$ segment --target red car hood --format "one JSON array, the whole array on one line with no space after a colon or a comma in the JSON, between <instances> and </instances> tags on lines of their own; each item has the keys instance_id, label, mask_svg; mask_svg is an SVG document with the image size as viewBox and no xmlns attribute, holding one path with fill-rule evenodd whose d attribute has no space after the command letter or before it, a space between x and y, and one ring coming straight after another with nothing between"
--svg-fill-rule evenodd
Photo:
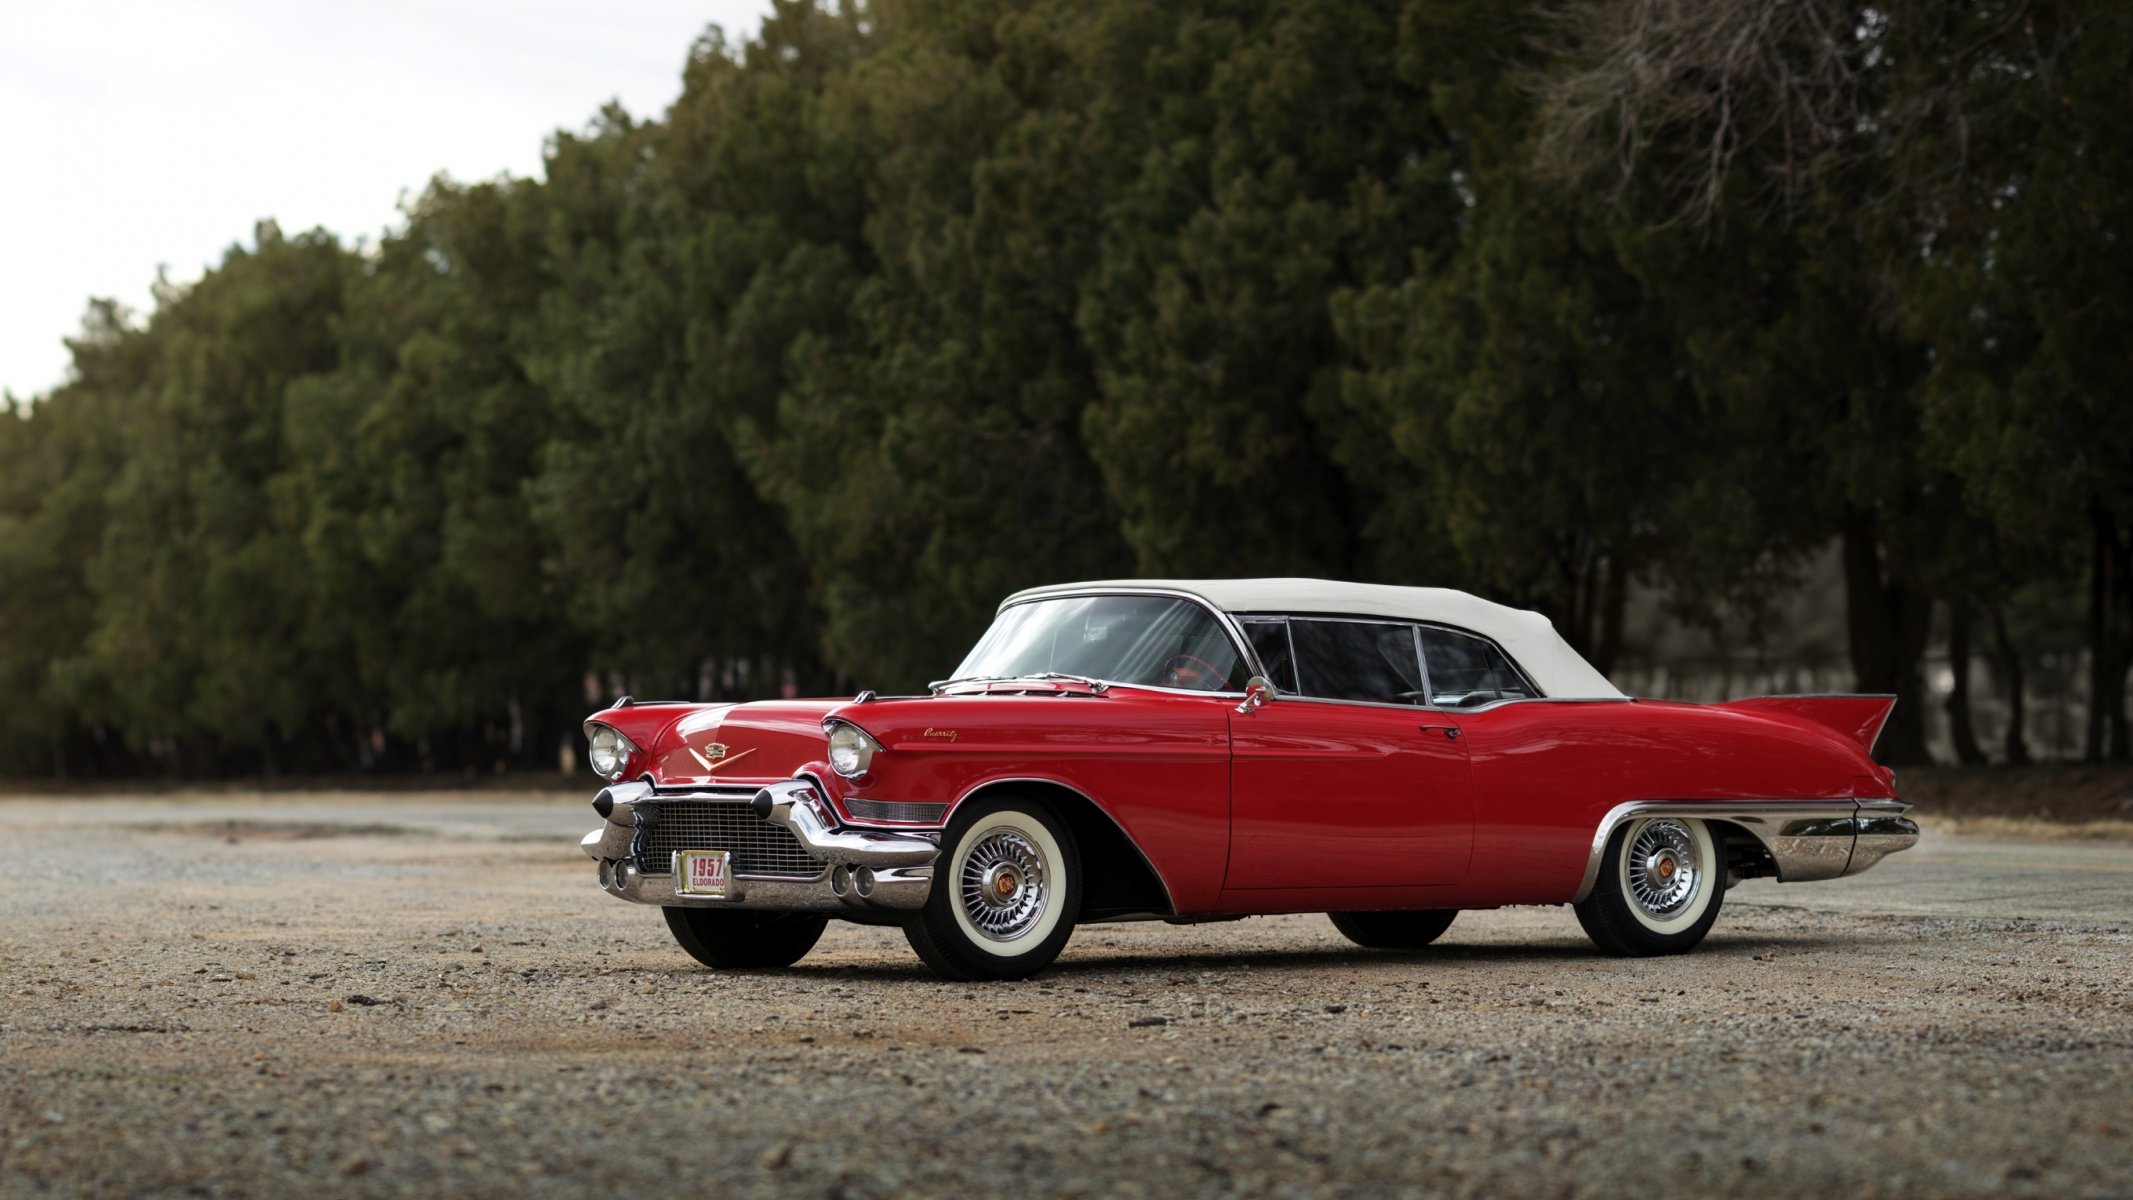
<instances>
[{"instance_id":1,"label":"red car hood","mask_svg":"<svg viewBox=\"0 0 2133 1200\"><path fill-rule=\"evenodd\" d=\"M648 771L657 786L722 786L771 783L789 779L802 765L822 759L827 745L821 722L826 713L849 702L846 698L697 705L633 705L597 713L589 720L614 726L644 750L648 767L633 767L633 776Z\"/></svg>"}]
</instances>

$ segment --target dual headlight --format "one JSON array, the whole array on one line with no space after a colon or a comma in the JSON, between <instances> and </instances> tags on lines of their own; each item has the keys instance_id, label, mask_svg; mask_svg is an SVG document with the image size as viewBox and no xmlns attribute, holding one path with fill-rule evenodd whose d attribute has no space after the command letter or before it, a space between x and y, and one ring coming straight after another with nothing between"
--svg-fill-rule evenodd
<instances>
[{"instance_id":1,"label":"dual headlight","mask_svg":"<svg viewBox=\"0 0 2133 1200\"><path fill-rule=\"evenodd\" d=\"M589 762L595 773L611 782L619 779L638 749L625 735L610 726L595 724L589 728Z\"/></svg>"},{"instance_id":2,"label":"dual headlight","mask_svg":"<svg viewBox=\"0 0 2133 1200\"><path fill-rule=\"evenodd\" d=\"M857 779L869 772L873 756L883 748L874 739L854 725L841 721L833 721L828 724L828 761L834 771L848 779Z\"/></svg>"}]
</instances>

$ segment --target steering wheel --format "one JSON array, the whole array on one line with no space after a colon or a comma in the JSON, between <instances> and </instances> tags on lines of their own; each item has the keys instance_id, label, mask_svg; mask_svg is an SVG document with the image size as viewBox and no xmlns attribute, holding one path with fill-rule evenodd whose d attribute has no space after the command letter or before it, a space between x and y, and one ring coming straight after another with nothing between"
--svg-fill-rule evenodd
<instances>
[{"instance_id":1,"label":"steering wheel","mask_svg":"<svg viewBox=\"0 0 2133 1200\"><path fill-rule=\"evenodd\" d=\"M1173 686L1197 690L1215 690L1215 685L1227 686L1229 682L1228 674L1207 661L1189 653L1178 653L1164 663L1163 673Z\"/></svg>"}]
</instances>

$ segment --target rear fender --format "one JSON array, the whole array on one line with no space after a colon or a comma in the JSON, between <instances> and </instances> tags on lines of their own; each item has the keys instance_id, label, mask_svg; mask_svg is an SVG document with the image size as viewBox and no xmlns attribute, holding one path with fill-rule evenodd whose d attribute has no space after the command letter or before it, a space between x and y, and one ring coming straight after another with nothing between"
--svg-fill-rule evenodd
<instances>
[{"instance_id":1,"label":"rear fender","mask_svg":"<svg viewBox=\"0 0 2133 1200\"><path fill-rule=\"evenodd\" d=\"M1753 697L1725 702L1717 707L1786 715L1833 730L1855 743L1862 752L1870 753L1896 702L1896 696L1877 694L1833 694Z\"/></svg>"}]
</instances>

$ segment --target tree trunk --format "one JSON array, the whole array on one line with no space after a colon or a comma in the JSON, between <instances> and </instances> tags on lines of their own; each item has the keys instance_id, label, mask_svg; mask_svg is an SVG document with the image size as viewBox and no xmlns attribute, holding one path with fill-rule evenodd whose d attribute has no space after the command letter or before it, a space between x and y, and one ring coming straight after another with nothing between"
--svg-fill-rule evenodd
<instances>
[{"instance_id":1,"label":"tree trunk","mask_svg":"<svg viewBox=\"0 0 2133 1200\"><path fill-rule=\"evenodd\" d=\"M1923 704L1925 699L1922 660L1930 625L1931 597L1885 566L1883 553L1871 515L1849 509L1842 525L1842 557L1845 576L1848 640L1857 686L1862 692L1895 694L1896 704L1877 746L1877 757L1886 764L1905 765L1931 762L1924 740Z\"/></svg>"},{"instance_id":2,"label":"tree trunk","mask_svg":"<svg viewBox=\"0 0 2133 1200\"><path fill-rule=\"evenodd\" d=\"M1983 765L1987 760L1975 735L1970 700L1971 651L1970 637L1973 619L1970 605L1961 601L1951 601L1948 606L1949 624L1947 646L1953 685L1944 705L1953 746L1959 763L1972 766Z\"/></svg>"},{"instance_id":3,"label":"tree trunk","mask_svg":"<svg viewBox=\"0 0 2133 1200\"><path fill-rule=\"evenodd\" d=\"M1560 634L1603 675L1608 674L1620 652L1625 621L1628 572L1618 554L1588 556L1578 570L1562 569L1559 574L1569 588L1568 605L1551 613Z\"/></svg>"},{"instance_id":4,"label":"tree trunk","mask_svg":"<svg viewBox=\"0 0 2133 1200\"><path fill-rule=\"evenodd\" d=\"M2123 761L2133 754L2128 744L2128 721L2126 709L2126 677L2129 664L2133 664L2133 631L2126 630L2127 614L2133 612L2133 548L2120 537L2116 522L2100 505L2092 508L2092 558L2089 624L2089 653L2090 671L2085 760L2093 763L2111 759Z\"/></svg>"},{"instance_id":5,"label":"tree trunk","mask_svg":"<svg viewBox=\"0 0 2133 1200\"><path fill-rule=\"evenodd\" d=\"M2087 630L2090 674L2085 733L2085 761L2094 763L2102 761L2104 754L2104 692L2105 664L2109 650L2105 540L2106 536L2101 511L2092 511L2092 545Z\"/></svg>"},{"instance_id":6,"label":"tree trunk","mask_svg":"<svg viewBox=\"0 0 2133 1200\"><path fill-rule=\"evenodd\" d=\"M1592 665L1603 675L1607 675L1621 652L1626 616L1626 596L1629 573L1621 557L1617 555L1608 557L1606 578L1599 610L1599 632Z\"/></svg>"},{"instance_id":7,"label":"tree trunk","mask_svg":"<svg viewBox=\"0 0 2133 1200\"><path fill-rule=\"evenodd\" d=\"M2105 645L2096 648L2095 654L2102 664L2092 688L2092 708L2102 711L2106 758L2122 762L2133 757L2133 745L2129 745L2129 730L2126 703L2127 673L2133 666L2133 541L2129 541L2115 519L2099 508L2096 517L2105 582L2103 624Z\"/></svg>"},{"instance_id":8,"label":"tree trunk","mask_svg":"<svg viewBox=\"0 0 2133 1200\"><path fill-rule=\"evenodd\" d=\"M1995 652L2000 683L2007 696L2008 724L2003 741L2005 760L2010 765L2027 765L2031 760L2026 738L2025 680L2021 656L2008 631L2003 612L1995 606L1991 614L1995 640Z\"/></svg>"}]
</instances>

